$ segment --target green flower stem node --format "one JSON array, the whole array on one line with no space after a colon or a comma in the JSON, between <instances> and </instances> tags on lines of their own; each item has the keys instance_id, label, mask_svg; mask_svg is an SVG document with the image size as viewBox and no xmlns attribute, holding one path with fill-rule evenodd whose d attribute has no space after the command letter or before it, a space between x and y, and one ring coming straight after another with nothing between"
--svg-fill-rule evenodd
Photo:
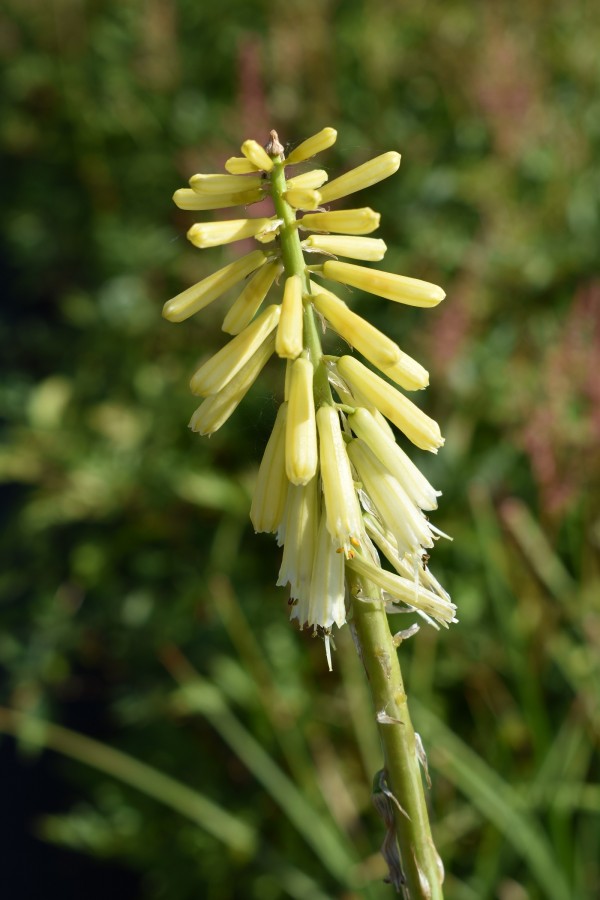
<instances>
[{"instance_id":1,"label":"green flower stem node","mask_svg":"<svg viewBox=\"0 0 600 900\"><path fill-rule=\"evenodd\" d=\"M280 247L286 276L298 275L301 280L303 294L307 295L311 293L309 280L296 222L296 213L284 198L287 187L283 162L277 157L273 157L274 165L271 173L272 197L277 217L283 221L280 230ZM333 402L315 319L312 304L304 303L304 341L315 369L314 384L315 406L319 406L324 402Z\"/></svg>"}]
</instances>

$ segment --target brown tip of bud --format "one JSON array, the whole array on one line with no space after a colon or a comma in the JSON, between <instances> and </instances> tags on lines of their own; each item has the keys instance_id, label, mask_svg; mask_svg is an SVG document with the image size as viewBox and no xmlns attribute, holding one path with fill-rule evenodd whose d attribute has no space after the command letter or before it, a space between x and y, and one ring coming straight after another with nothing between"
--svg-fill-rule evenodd
<instances>
[{"instance_id":1,"label":"brown tip of bud","mask_svg":"<svg viewBox=\"0 0 600 900\"><path fill-rule=\"evenodd\" d=\"M265 146L265 150L270 157L277 156L282 157L284 152L284 148L280 142L276 130L270 130L270 141Z\"/></svg>"}]
</instances>

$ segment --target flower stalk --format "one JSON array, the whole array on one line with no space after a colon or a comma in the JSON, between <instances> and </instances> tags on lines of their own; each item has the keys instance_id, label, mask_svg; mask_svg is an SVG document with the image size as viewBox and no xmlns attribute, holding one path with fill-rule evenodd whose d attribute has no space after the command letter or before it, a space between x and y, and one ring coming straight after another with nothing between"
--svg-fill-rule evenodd
<instances>
[{"instance_id":1,"label":"flower stalk","mask_svg":"<svg viewBox=\"0 0 600 900\"><path fill-rule=\"evenodd\" d=\"M397 651L401 640L418 631L418 623L393 637L387 614L410 611L437 629L456 621L454 604L427 568L428 552L440 533L422 512L437 507L437 493L398 444L390 421L416 446L434 453L444 443L438 426L386 378L407 390L420 390L428 384L427 371L322 284L321 278L382 296L394 302L423 307L434 306L444 298L443 289L423 281L337 260L338 255L369 262L380 260L387 250L383 241L363 236L378 228L380 216L368 207L331 211L320 205L361 190L395 173L401 156L392 150L328 183L325 170L316 169L288 177L288 167L309 159L335 142L336 130L327 127L299 145L287 158L275 132L264 148L252 139L241 144L242 157L231 157L224 166L228 174L192 176L189 189L177 190L174 201L183 209L211 209L220 198L226 208L238 197L250 204L270 195L275 215L195 224L188 231L188 239L200 249L254 236L260 247L166 303L163 315L172 321L183 321L247 278L245 287L225 316L223 329L235 337L192 376L192 390L205 398L189 424L196 432L211 434L228 419L273 353L286 363L286 391L259 472L250 516L256 531L273 531L284 551L277 584L290 586L291 618L323 638L328 664L332 668L332 629L349 622L369 681L384 758L374 802L387 827L383 851L395 889L411 900L441 900L443 867L433 844L420 765L419 743L410 720ZM383 378L351 356L324 355L317 316L382 372ZM266 296L281 274L283 283L283 302L258 312ZM324 256L324 261L308 264L304 253ZM393 571L381 566L381 553Z\"/></svg>"}]
</instances>

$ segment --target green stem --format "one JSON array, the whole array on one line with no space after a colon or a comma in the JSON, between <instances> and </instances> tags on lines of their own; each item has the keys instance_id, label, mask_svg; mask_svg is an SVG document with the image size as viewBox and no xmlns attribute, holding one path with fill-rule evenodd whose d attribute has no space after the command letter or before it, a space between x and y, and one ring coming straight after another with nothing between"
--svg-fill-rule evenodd
<instances>
[{"instance_id":1,"label":"green stem","mask_svg":"<svg viewBox=\"0 0 600 900\"><path fill-rule=\"evenodd\" d=\"M379 597L377 589L372 589L347 570L351 586L354 630L378 715L378 726L384 754L386 783L403 811L393 803L395 829L406 883L405 896L411 900L442 900L443 866L433 843L416 747L415 734L410 717L397 653L383 604L380 600L358 600L355 595ZM310 283L299 237L295 213L283 197L286 185L283 161L275 156L271 179L276 215L283 221L280 230L280 245L286 276L299 275L305 295L310 295ZM315 368L314 388L316 405L333 402L312 304L307 301L304 305L304 343Z\"/></svg>"},{"instance_id":2,"label":"green stem","mask_svg":"<svg viewBox=\"0 0 600 900\"><path fill-rule=\"evenodd\" d=\"M301 278L303 295L311 294L310 284L299 236L295 212L285 199L283 195L286 189L285 170L282 160L275 159L271 175L272 195L277 217L284 220L279 230L281 251L286 277L297 275ZM315 370L314 381L315 405L319 406L323 403L334 403L329 384L326 367L323 361L323 355L312 304L304 302L304 345L308 351Z\"/></svg>"},{"instance_id":3,"label":"green stem","mask_svg":"<svg viewBox=\"0 0 600 900\"><path fill-rule=\"evenodd\" d=\"M353 624L377 713L378 728L383 750L387 785L406 815L393 803L396 832L406 884L406 897L415 900L442 900L443 867L432 838L421 773L417 754L415 734L410 716L397 652L383 604L380 600L358 599L378 595L377 589L359 580L347 569L351 584Z\"/></svg>"}]
</instances>

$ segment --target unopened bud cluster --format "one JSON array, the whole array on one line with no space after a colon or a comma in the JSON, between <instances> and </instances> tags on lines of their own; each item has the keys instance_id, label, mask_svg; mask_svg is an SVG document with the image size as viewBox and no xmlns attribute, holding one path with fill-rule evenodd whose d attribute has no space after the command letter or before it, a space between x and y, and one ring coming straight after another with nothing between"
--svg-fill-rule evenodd
<instances>
[{"instance_id":1,"label":"unopened bud cluster","mask_svg":"<svg viewBox=\"0 0 600 900\"><path fill-rule=\"evenodd\" d=\"M415 391L428 385L428 372L393 341L354 312L338 295L320 282L345 285L403 304L430 308L444 299L444 291L434 284L340 260L381 261L387 248L382 240L367 236L379 226L380 216L368 207L329 211L328 203L367 187L397 172L400 155L391 150L331 181L322 168L296 173L289 169L334 144L336 131L327 127L295 148L286 158L274 131L266 148L249 139L241 147L242 156L228 159L224 174L194 175L188 187L175 191L174 202L185 211L247 206L271 196L274 215L194 224L187 233L195 247L206 248L252 237L258 247L166 302L163 315L172 322L182 322L234 287L241 287L223 320L223 330L234 337L192 375L191 390L205 399L193 415L189 427L202 434L212 434L230 417L273 353L286 361L285 394L259 469L250 516L256 532L274 532L284 553L277 584L290 586L291 616L324 636L328 654L332 625L343 626L349 611L347 588L349 577L359 595L379 598L389 612L415 610L432 624L455 622L455 607L426 566L427 553L439 533L423 513L436 508L438 495L397 442L390 422L415 446L435 453L443 443L438 425L398 390ZM351 355L323 355L314 318L320 318L380 373ZM264 305L273 283L283 281L282 301ZM391 569L381 567L380 554L389 562Z\"/></svg>"}]
</instances>

